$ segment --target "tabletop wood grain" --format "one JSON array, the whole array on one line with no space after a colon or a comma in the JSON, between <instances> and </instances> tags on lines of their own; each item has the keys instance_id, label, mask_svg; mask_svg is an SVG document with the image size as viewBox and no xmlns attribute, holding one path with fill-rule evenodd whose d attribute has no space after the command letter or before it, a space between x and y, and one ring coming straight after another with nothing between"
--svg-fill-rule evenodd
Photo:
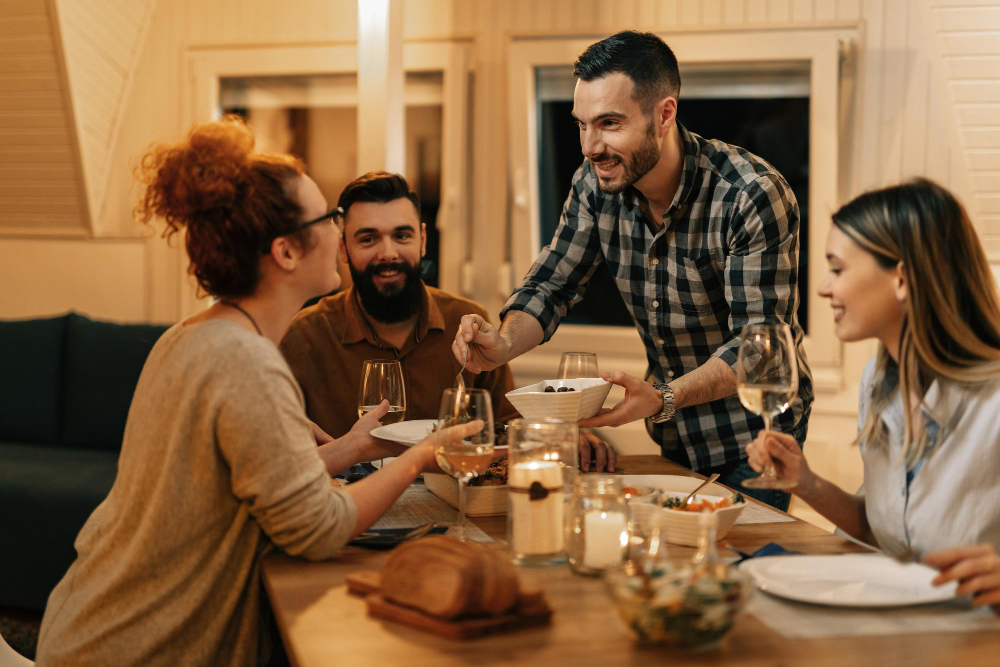
<instances>
[{"instance_id":1,"label":"tabletop wood grain","mask_svg":"<svg viewBox=\"0 0 1000 667\"><path fill-rule=\"evenodd\" d=\"M263 580L291 662L297 667L328 665L425 665L439 667L454 665L645 665L656 664L754 667L784 665L850 666L939 665L1000 665L1000 633L943 633L821 639L787 639L748 614L743 614L721 648L711 653L683 655L666 648L646 647L635 642L613 608L600 580L575 575L566 567L518 570L521 577L540 585L554 611L552 626L462 642L446 640L390 622L367 618L364 600L347 594L344 577L355 570L379 568L388 554L349 546L335 560L313 563L279 554L268 555L262 563ZM723 542L743 551L752 551L772 541L809 555L857 552L863 548L803 521L783 523L736 525ZM666 474L700 476L655 456L622 456L618 472L629 474ZM474 522L490 535L503 538L505 517L476 518ZM670 545L670 557L683 558L693 553L693 549Z\"/></svg>"}]
</instances>

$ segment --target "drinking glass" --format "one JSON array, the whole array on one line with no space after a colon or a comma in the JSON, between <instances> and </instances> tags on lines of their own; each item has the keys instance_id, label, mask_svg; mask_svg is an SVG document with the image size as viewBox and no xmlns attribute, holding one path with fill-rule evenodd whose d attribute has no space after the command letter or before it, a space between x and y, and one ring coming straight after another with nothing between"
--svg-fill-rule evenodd
<instances>
[{"instance_id":1,"label":"drinking glass","mask_svg":"<svg viewBox=\"0 0 1000 667\"><path fill-rule=\"evenodd\" d=\"M597 354L590 352L565 352L562 355L556 379L591 378L600 377L598 369L597 358Z\"/></svg>"},{"instance_id":2,"label":"drinking glass","mask_svg":"<svg viewBox=\"0 0 1000 667\"><path fill-rule=\"evenodd\" d=\"M784 412L795 398L798 390L798 375L796 350L790 329L786 323L771 324L751 324L744 327L740 341L737 369L738 395L741 402L747 410L762 417L764 421L764 432L770 431L773 417ZM778 478L772 465L768 466L760 476L742 481L743 487L759 489L784 489L794 487L796 482Z\"/></svg>"},{"instance_id":3,"label":"drinking glass","mask_svg":"<svg viewBox=\"0 0 1000 667\"><path fill-rule=\"evenodd\" d=\"M443 471L457 479L459 493L459 513L455 536L461 540L465 540L466 487L469 480L486 470L493 460L494 448L494 423L491 398L488 390L475 388L462 390L450 388L443 391L438 417L437 429L478 419L485 423L482 429L457 443L441 444L436 447L435 454L436 461Z\"/></svg>"},{"instance_id":4,"label":"drinking glass","mask_svg":"<svg viewBox=\"0 0 1000 667\"><path fill-rule=\"evenodd\" d=\"M390 406L389 412L379 420L382 425L397 423L403 421L406 407L405 386L400 362L396 360L364 360L358 398L358 414L359 418L376 408L384 400L388 400ZM383 462L380 458L377 467L382 468Z\"/></svg>"}]
</instances>

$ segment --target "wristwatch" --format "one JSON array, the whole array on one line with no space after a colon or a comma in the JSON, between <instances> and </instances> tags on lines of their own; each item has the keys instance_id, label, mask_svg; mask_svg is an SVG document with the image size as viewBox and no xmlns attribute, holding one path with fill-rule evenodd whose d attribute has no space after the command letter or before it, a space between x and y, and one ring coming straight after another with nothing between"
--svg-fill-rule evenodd
<instances>
[{"instance_id":1,"label":"wristwatch","mask_svg":"<svg viewBox=\"0 0 1000 667\"><path fill-rule=\"evenodd\" d=\"M654 383L653 387L662 393L663 401L663 405L662 410L651 417L651 422L655 424L663 423L673 418L675 413L674 400L674 393L669 384L661 383Z\"/></svg>"}]
</instances>

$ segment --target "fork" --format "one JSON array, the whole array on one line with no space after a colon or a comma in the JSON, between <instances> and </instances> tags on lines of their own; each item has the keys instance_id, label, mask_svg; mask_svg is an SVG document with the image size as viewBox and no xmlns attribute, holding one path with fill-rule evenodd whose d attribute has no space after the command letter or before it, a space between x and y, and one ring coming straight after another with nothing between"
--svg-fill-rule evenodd
<instances>
[{"instance_id":1,"label":"fork","mask_svg":"<svg viewBox=\"0 0 1000 667\"><path fill-rule=\"evenodd\" d=\"M463 375L467 362L469 351L468 343L467 345L461 370L457 375L455 381L455 386L459 391L459 396L464 393L466 388Z\"/></svg>"}]
</instances>

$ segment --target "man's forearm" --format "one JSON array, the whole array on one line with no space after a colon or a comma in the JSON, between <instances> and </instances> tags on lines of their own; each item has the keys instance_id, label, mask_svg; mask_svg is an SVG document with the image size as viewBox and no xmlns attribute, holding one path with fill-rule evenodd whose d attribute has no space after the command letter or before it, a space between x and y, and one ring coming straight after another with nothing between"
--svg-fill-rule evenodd
<instances>
[{"instance_id":1,"label":"man's forearm","mask_svg":"<svg viewBox=\"0 0 1000 667\"><path fill-rule=\"evenodd\" d=\"M709 402L730 396L736 392L737 386L736 374L730 366L717 357L713 357L694 370L669 382L670 386L674 393L674 406L676 410Z\"/></svg>"},{"instance_id":2,"label":"man's forearm","mask_svg":"<svg viewBox=\"0 0 1000 667\"><path fill-rule=\"evenodd\" d=\"M544 331L536 318L526 312L518 310L511 310L507 314L502 323L498 333L507 345L507 354L506 363L538 346L544 339Z\"/></svg>"}]
</instances>

